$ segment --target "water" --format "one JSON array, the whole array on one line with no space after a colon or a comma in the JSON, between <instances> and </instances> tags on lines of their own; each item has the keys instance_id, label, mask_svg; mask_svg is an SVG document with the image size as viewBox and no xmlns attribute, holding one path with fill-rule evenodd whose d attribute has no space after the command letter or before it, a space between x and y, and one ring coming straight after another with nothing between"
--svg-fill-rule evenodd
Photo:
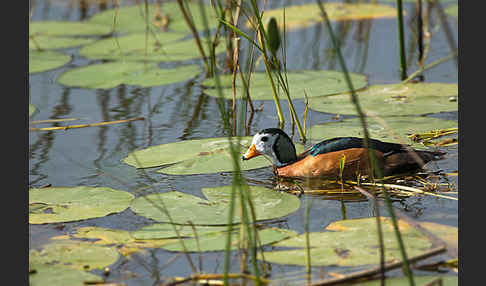
<instances>
[{"instance_id":1,"label":"water","mask_svg":"<svg viewBox=\"0 0 486 286\"><path fill-rule=\"evenodd\" d=\"M71 122L37 125L41 127L88 123L134 118L141 116L146 120L106 126L57 131L29 132L29 187L37 187L49 184L53 186L102 186L132 192L148 185L155 185L149 192L180 191L201 196L201 188L231 184L231 174L219 174L184 176L168 176L148 169L146 174L120 162L129 152L150 146L190 139L227 136L215 98L205 95L195 83L201 78L173 85L149 88L121 86L106 91L64 87L56 83L56 79L63 71L94 62L78 56L78 49L68 49L63 52L73 54L73 60L63 67L29 76L30 101L38 110L31 120L77 118L81 120ZM400 77L396 23L393 19L335 22L332 27L340 37L348 71L366 74L370 84L391 83L399 82ZM137 254L132 260L120 259L112 268L111 279L131 285L152 284L173 276L187 276L192 273L185 258L181 256L166 268L154 272L176 254L156 249L143 254ZM289 32L287 36L287 65L289 70L312 69L340 69L337 61L330 56L331 43L325 26L317 25L307 29ZM66 234L81 226L96 226L133 230L152 223L128 209L121 213L84 221L63 224L64 229L53 225L29 225L29 245L30 249L41 247L52 236ZM428 197L408 198L402 203L395 203L396 208L407 209L409 215L419 221L431 221L458 227L458 205L456 201ZM32 21L57 20L79 21L86 18L104 8L94 4L85 11L79 8L78 1L38 1L31 1L35 6ZM343 219L341 202L312 197L313 203L310 216L310 231L319 231L334 221ZM278 121L273 101L259 101L256 106L264 104L263 112L256 113L247 131L250 136L262 128L275 127ZM454 61L449 61L423 73L426 81L457 83L458 72ZM449 55L450 51L443 29L439 26L432 36L426 64ZM413 41L410 22L415 10L414 4L404 3L407 12L405 34L410 73L416 70L416 53L409 52ZM457 146L446 147L448 154L446 159L429 165L429 169L453 172L458 170ZM347 219L367 217L373 215L370 202L346 203ZM204 254L204 272L221 273L224 255L220 252ZM304 213L302 209L275 226L303 232ZM244 173L250 181L270 182L273 175L269 167ZM272 264L272 277L286 277L286 273L302 273L302 268ZM335 115L311 111L307 126L329 121ZM457 111L431 115L457 121ZM457 22L449 16L447 20L457 42ZM303 114L305 105L303 100L295 100L294 104L298 114ZM438 27L440 23L436 10L431 17L431 27ZM281 1L270 1L268 9L282 6ZM287 103L282 102L282 107L289 123ZM232 271L240 270L235 256ZM451 176L451 184L457 185L457 177ZM285 130L290 132L290 124L286 123ZM193 261L197 261L198 255L192 254ZM369 38L363 36L368 29ZM106 7L111 8L111 0ZM297 131L295 140L299 139ZM302 3L312 1L296 1Z\"/></svg>"}]
</instances>

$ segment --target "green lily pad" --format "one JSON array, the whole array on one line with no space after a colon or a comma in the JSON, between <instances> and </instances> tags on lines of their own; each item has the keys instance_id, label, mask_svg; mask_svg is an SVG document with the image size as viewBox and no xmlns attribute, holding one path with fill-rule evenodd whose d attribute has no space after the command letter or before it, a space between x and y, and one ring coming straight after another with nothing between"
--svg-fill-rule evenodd
<instances>
[{"instance_id":1,"label":"green lily pad","mask_svg":"<svg viewBox=\"0 0 486 286\"><path fill-rule=\"evenodd\" d=\"M146 28L145 7L143 4L120 7L117 9L111 9L94 15L88 22L108 25L112 25L116 15L116 22L115 31L121 33L135 33L144 32ZM164 2L161 7L162 16L168 16L168 24L166 28L169 31L173 31L189 33L190 31L177 2ZM200 8L198 3L189 2L184 4L186 4L193 19L196 29L203 29L204 27L201 16ZM156 5L150 3L148 13L149 17L148 21L150 28L154 31L164 30L164 26L159 25L164 21L156 18ZM214 9L208 5L204 5L210 30L218 25L217 17L214 14Z\"/></svg>"},{"instance_id":2,"label":"green lily pad","mask_svg":"<svg viewBox=\"0 0 486 286\"><path fill-rule=\"evenodd\" d=\"M454 2L458 0L423 0L424 3L428 1L430 2L435 1L447 3L448 2ZM387 2L396 3L396 0L378 0L378 2ZM411 3L415 3L418 1L416 0L402 0L403 3L407 3L407 2Z\"/></svg>"},{"instance_id":3,"label":"green lily pad","mask_svg":"<svg viewBox=\"0 0 486 286\"><path fill-rule=\"evenodd\" d=\"M87 272L83 270L74 269L63 267L58 267L42 264L32 265L29 269L34 272L29 273L29 285L34 286L50 285L51 286L62 286L66 285L77 286L84 286L89 283L91 284L103 282L103 278L94 274Z\"/></svg>"},{"instance_id":4,"label":"green lily pad","mask_svg":"<svg viewBox=\"0 0 486 286\"><path fill-rule=\"evenodd\" d=\"M51 49L58 49L78 47L84 45L85 45L93 42L97 40L93 38L84 38L62 37L40 36L37 36L29 38L29 49L40 49L44 50Z\"/></svg>"},{"instance_id":5,"label":"green lily pad","mask_svg":"<svg viewBox=\"0 0 486 286\"><path fill-rule=\"evenodd\" d=\"M115 248L95 245L93 243L81 241L61 240L57 240L46 245L40 250L30 250L29 255L29 262L35 265L39 264L50 265L60 267L84 270L101 269L114 263L118 260L119 254Z\"/></svg>"},{"instance_id":6,"label":"green lily pad","mask_svg":"<svg viewBox=\"0 0 486 286\"><path fill-rule=\"evenodd\" d=\"M29 117L32 116L33 113L35 112L36 108L35 106L29 103Z\"/></svg>"},{"instance_id":7,"label":"green lily pad","mask_svg":"<svg viewBox=\"0 0 486 286\"><path fill-rule=\"evenodd\" d=\"M353 219L338 221L327 226L324 232L317 232L309 233L310 241L310 252L313 266L326 266L330 265L347 266L354 266L372 264L378 264L380 260L378 236L376 222L376 218ZM298 249L268 251L263 253L266 261L281 264L302 265L306 265L306 251L305 247L306 235L302 234L300 235L277 243L273 246L280 247L290 247ZM403 221L399 221L399 226L408 257L415 256L422 253L431 247L432 243L418 231ZM394 231L389 218L381 218L385 252L385 258L387 262L394 260L401 260L401 256Z\"/></svg>"},{"instance_id":8,"label":"green lily pad","mask_svg":"<svg viewBox=\"0 0 486 286\"><path fill-rule=\"evenodd\" d=\"M99 187L99 188L82 186L80 187L53 187L29 190L29 223L34 224L55 223L59 222L76 221L105 216L109 214L121 212L128 207L134 196L128 192Z\"/></svg>"},{"instance_id":9,"label":"green lily pad","mask_svg":"<svg viewBox=\"0 0 486 286\"><path fill-rule=\"evenodd\" d=\"M208 234L202 235L197 238L184 239L183 241L185 248L188 252L222 251L225 250L227 234L222 232ZM296 232L288 230L276 228L266 228L268 229L258 230L258 235L261 245L271 244L296 235ZM176 241L161 247L170 251L184 251L181 241ZM240 233L236 231L232 235L232 240L231 248L232 250L237 249L241 239Z\"/></svg>"},{"instance_id":10,"label":"green lily pad","mask_svg":"<svg viewBox=\"0 0 486 286\"><path fill-rule=\"evenodd\" d=\"M76 231L71 237L87 239L97 239L93 244L100 245L104 245L108 246L113 245L117 245L117 249L122 255L127 256L133 253L149 248L158 248L166 244L173 243L175 239L149 239L139 240L132 236L131 232L124 230L113 229L98 227L80 227Z\"/></svg>"},{"instance_id":11,"label":"green lily pad","mask_svg":"<svg viewBox=\"0 0 486 286\"><path fill-rule=\"evenodd\" d=\"M41 35L46 36L78 36L101 35L111 34L111 25L97 24L88 23L84 22L64 21L40 21L36 22L31 22L29 25L29 36L37 36Z\"/></svg>"},{"instance_id":12,"label":"green lily pad","mask_svg":"<svg viewBox=\"0 0 486 286\"><path fill-rule=\"evenodd\" d=\"M290 90L290 95L292 99L305 98L304 90L309 98L319 96L335 94L345 92L349 90L342 72L326 70L312 71L308 70L306 71L292 71L287 73L287 77ZM258 72L251 75L249 92L252 100L273 100L273 94L272 89L265 73ZM224 75L220 77L223 89L223 94L226 99L233 99L233 92L231 87L232 75ZM350 77L355 89L364 88L367 84L367 76L354 73L349 73ZM208 78L201 83L210 88L203 91L208 95L218 97L218 92L214 87L215 85L214 78ZM243 88L240 77L237 77L236 82L237 91L240 96L243 92ZM286 99L286 96L282 90L279 96L281 100ZM276 84L278 79L273 77Z\"/></svg>"},{"instance_id":13,"label":"green lily pad","mask_svg":"<svg viewBox=\"0 0 486 286\"><path fill-rule=\"evenodd\" d=\"M456 227L430 222L420 222L419 224L428 231L432 233L446 243L448 247L448 249L452 249L453 248L457 250L458 248L458 228Z\"/></svg>"},{"instance_id":14,"label":"green lily pad","mask_svg":"<svg viewBox=\"0 0 486 286\"><path fill-rule=\"evenodd\" d=\"M367 128L371 138L389 142L393 142L405 144L411 144L415 147L424 146L414 142L406 136L410 134L423 132L438 129L452 128L458 126L458 122L453 120L446 120L432 117L404 116L398 116L383 118L386 125L384 126L381 121L371 117L366 117ZM331 122L312 126L308 132L314 142L335 137L344 137L348 136L363 137L363 130L359 118L352 118L337 122Z\"/></svg>"},{"instance_id":15,"label":"green lily pad","mask_svg":"<svg viewBox=\"0 0 486 286\"><path fill-rule=\"evenodd\" d=\"M145 54L146 46L145 33L138 33L114 38L110 38L98 41L90 45L85 46L80 49L80 55L90 59L107 59L133 61L153 61L158 62L181 61L200 58L201 56L194 40L176 41L181 39L185 35L180 33L157 33L155 37L150 33L147 40L147 54ZM215 53L222 53L225 49L224 45L217 45ZM208 55L207 45L203 43L204 50Z\"/></svg>"},{"instance_id":16,"label":"green lily pad","mask_svg":"<svg viewBox=\"0 0 486 286\"><path fill-rule=\"evenodd\" d=\"M446 83L410 83L406 84L396 84L374 85L357 92L361 108L366 112L372 112L379 116L417 115L421 114L434 113L445 111L453 111L458 109L457 96L458 98L458 85ZM358 115L354 105L350 100L350 94L341 94L331 96L309 99L309 106L311 109L323 112L352 115Z\"/></svg>"},{"instance_id":17,"label":"green lily pad","mask_svg":"<svg viewBox=\"0 0 486 286\"><path fill-rule=\"evenodd\" d=\"M229 202L231 195L231 186L225 186L214 188L203 188L202 192L208 200L196 196L175 191L159 194L152 194L135 199L131 205L131 209L139 215L161 222L171 222L164 211L164 206L170 215L173 223L180 224L188 224L189 221L196 225L226 225L228 221ZM255 187L251 186L250 191L256 213L257 220L267 220L282 217L290 214L298 210L300 206L300 201L297 197L284 193L278 192L262 187ZM233 219L234 223L240 222L240 207L239 198L235 202L235 211Z\"/></svg>"},{"instance_id":18,"label":"green lily pad","mask_svg":"<svg viewBox=\"0 0 486 286\"><path fill-rule=\"evenodd\" d=\"M78 47L93 42L97 38L77 37L80 36L105 35L111 33L111 27L107 25L92 24L84 22L62 21L41 21L37 22L31 22L29 25L29 49L56 49Z\"/></svg>"},{"instance_id":19,"label":"green lily pad","mask_svg":"<svg viewBox=\"0 0 486 286\"><path fill-rule=\"evenodd\" d=\"M157 172L176 175L201 174L224 172L228 172L233 170L233 165L228 138L223 137L221 138L214 138L183 141L149 147L145 149L135 151L129 154L123 161L128 164L137 168L143 168L156 167L176 163ZM240 169L247 170L270 166L272 163L262 156L246 161L240 161ZM241 137L238 148L240 154L244 153L249 147L251 143L252 137ZM299 151L303 151L303 145L297 143L295 148ZM232 138L233 145L237 143L237 137Z\"/></svg>"},{"instance_id":20,"label":"green lily pad","mask_svg":"<svg viewBox=\"0 0 486 286\"><path fill-rule=\"evenodd\" d=\"M81 67L66 71L58 79L59 83L67 86L98 89L109 89L117 86L121 84L132 85L146 87L165 85L180 82L194 77L201 72L201 67L194 65L189 65L177 67L169 69L159 69L156 63L126 62L113 62L111 63L96 64Z\"/></svg>"},{"instance_id":21,"label":"green lily pad","mask_svg":"<svg viewBox=\"0 0 486 286\"><path fill-rule=\"evenodd\" d=\"M433 285L452 286L458 286L458 276L418 276L414 275L414 282L418 285L429 285L429 283L438 278L442 278L442 284L435 284ZM410 285L408 277L387 277L385 281L387 286L406 286ZM378 279L377 280L362 282L359 283L360 286L380 286L382 280Z\"/></svg>"},{"instance_id":22,"label":"green lily pad","mask_svg":"<svg viewBox=\"0 0 486 286\"><path fill-rule=\"evenodd\" d=\"M445 8L444 11L447 14L452 16L457 19L458 17L458 4L454 4L452 5L451 5Z\"/></svg>"},{"instance_id":23,"label":"green lily pad","mask_svg":"<svg viewBox=\"0 0 486 286\"><path fill-rule=\"evenodd\" d=\"M71 61L71 57L72 56L56 52L49 51L45 51L29 50L29 73L34 73L41 72L54 69L62 66L66 64Z\"/></svg>"},{"instance_id":24,"label":"green lily pad","mask_svg":"<svg viewBox=\"0 0 486 286\"><path fill-rule=\"evenodd\" d=\"M323 3L323 5L330 21L360 20L364 19L387 18L393 18L397 16L397 12L395 8L390 6L377 4L361 3L336 3ZM324 21L320 11L319 6L315 3L310 4L305 4L285 7L285 22L288 29L303 28L311 26ZM283 25L283 8L277 8L279 9L266 10L261 21L265 22L272 17L275 17L279 26ZM247 26L249 27L251 23L247 22Z\"/></svg>"},{"instance_id":25,"label":"green lily pad","mask_svg":"<svg viewBox=\"0 0 486 286\"><path fill-rule=\"evenodd\" d=\"M227 226L199 226L195 227L196 233L191 225L176 225L161 223L157 223L152 225L146 226L136 231L131 231L131 236L138 240L163 239L178 238L176 231L173 229L176 228L177 229L181 237L192 237L206 235L212 233L223 232L227 230Z\"/></svg>"}]
</instances>

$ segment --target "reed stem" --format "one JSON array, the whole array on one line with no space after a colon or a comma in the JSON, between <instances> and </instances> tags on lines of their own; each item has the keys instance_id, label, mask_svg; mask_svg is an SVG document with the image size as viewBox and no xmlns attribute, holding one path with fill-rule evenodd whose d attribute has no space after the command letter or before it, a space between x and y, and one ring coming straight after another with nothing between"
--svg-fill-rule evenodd
<instances>
[{"instance_id":1,"label":"reed stem","mask_svg":"<svg viewBox=\"0 0 486 286\"><path fill-rule=\"evenodd\" d=\"M400 63L401 79L404 80L407 78L407 69L406 64L405 45L404 39L403 20L403 13L402 0L396 0L397 11L398 33L399 46L400 58Z\"/></svg>"}]
</instances>

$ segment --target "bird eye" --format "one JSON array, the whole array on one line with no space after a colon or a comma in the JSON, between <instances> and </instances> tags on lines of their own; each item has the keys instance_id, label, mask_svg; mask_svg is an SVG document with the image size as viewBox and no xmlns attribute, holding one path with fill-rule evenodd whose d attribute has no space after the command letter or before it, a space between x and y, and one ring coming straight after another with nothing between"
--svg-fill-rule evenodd
<instances>
[{"instance_id":1,"label":"bird eye","mask_svg":"<svg viewBox=\"0 0 486 286\"><path fill-rule=\"evenodd\" d=\"M268 137L262 137L261 140L262 141L264 142L268 141Z\"/></svg>"}]
</instances>

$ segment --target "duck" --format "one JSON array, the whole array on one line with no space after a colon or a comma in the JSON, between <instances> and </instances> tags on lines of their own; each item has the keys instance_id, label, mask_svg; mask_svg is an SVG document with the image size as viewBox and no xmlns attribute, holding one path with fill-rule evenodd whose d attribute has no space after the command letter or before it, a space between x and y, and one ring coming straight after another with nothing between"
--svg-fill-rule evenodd
<instances>
[{"instance_id":1,"label":"duck","mask_svg":"<svg viewBox=\"0 0 486 286\"><path fill-rule=\"evenodd\" d=\"M370 156L366 149L364 139L356 137L339 137L325 140L318 143L301 153L297 155L295 146L291 139L281 128L268 128L257 132L253 137L250 146L241 159L248 160L261 155L271 158L275 175L280 177L299 178L357 178L356 175L365 176L372 175L377 178L378 173L371 174ZM408 145L386 142L375 139L370 139L370 148L374 153L383 177L409 173L422 169L426 163L435 160L441 160L446 152L413 149ZM344 161L344 166L341 173L341 166Z\"/></svg>"}]
</instances>

